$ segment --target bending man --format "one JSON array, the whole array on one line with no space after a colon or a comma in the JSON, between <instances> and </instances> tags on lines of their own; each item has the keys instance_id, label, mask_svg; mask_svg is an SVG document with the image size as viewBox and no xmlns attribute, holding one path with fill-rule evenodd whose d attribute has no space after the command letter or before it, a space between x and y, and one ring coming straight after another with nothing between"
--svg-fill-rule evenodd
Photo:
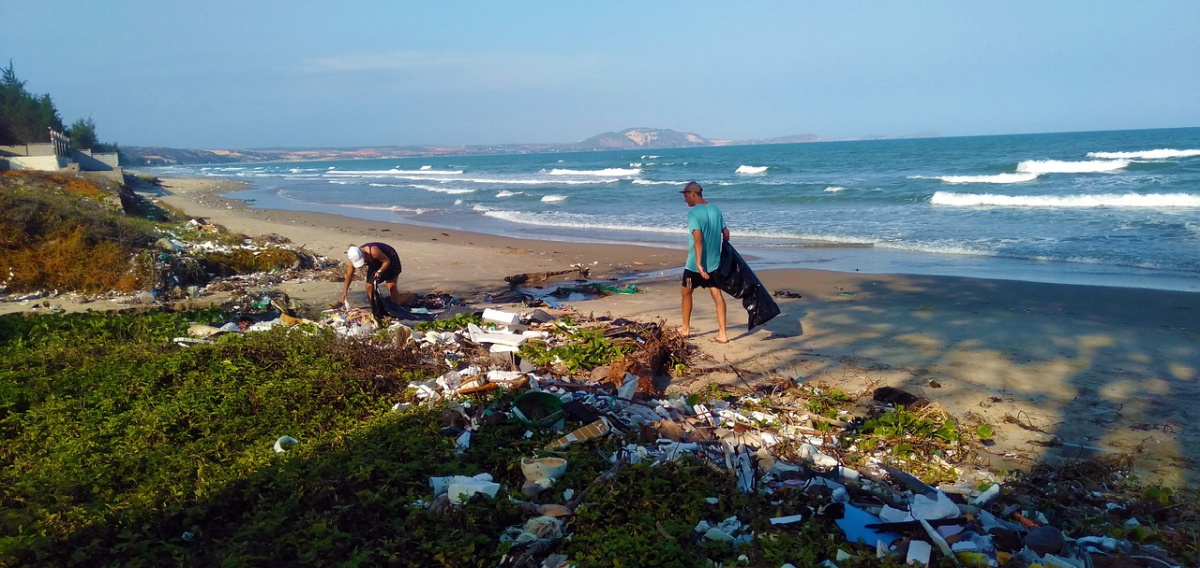
<instances>
[{"instance_id":1,"label":"bending man","mask_svg":"<svg viewBox=\"0 0 1200 568\"><path fill-rule=\"evenodd\" d=\"M365 287L369 299L373 291L374 283L382 281L386 283L392 303L399 304L400 298L399 291L396 286L397 279L402 269L401 264L397 251L387 244L374 242L356 246L350 246L347 251L348 261L344 285L340 303L346 304L349 287L354 277L356 268L367 266L366 282Z\"/></svg>"},{"instance_id":2,"label":"bending man","mask_svg":"<svg viewBox=\"0 0 1200 568\"><path fill-rule=\"evenodd\" d=\"M682 279L682 324L677 331L686 338L690 335L690 320L693 303L693 292L695 288L708 288L716 306L718 325L716 343L727 343L726 324L726 305L721 291L709 275L720 266L722 242L729 239L729 233L720 210L703 199L701 186L693 180L681 191L690 209L688 215L688 227L690 234L689 250Z\"/></svg>"}]
</instances>

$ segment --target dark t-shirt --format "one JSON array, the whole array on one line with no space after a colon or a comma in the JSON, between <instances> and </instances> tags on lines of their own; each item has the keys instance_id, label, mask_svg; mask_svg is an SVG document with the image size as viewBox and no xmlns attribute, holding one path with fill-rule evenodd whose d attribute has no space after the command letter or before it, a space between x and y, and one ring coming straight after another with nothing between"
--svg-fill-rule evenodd
<instances>
[{"instance_id":1,"label":"dark t-shirt","mask_svg":"<svg viewBox=\"0 0 1200 568\"><path fill-rule=\"evenodd\" d=\"M389 281L398 277L402 270L401 262L397 252L394 248L387 244L376 242L372 242L361 245L359 249L365 249L368 247L377 247L389 260L389 267L386 273L380 274L379 279L385 281ZM377 260L374 255L364 254L364 259L366 262L368 281L383 265L382 261Z\"/></svg>"}]
</instances>

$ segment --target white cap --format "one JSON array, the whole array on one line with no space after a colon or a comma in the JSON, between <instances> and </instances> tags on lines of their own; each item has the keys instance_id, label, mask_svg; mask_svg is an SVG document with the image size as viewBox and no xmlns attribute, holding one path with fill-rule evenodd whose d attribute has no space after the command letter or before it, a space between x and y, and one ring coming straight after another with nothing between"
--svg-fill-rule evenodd
<instances>
[{"instance_id":1,"label":"white cap","mask_svg":"<svg viewBox=\"0 0 1200 568\"><path fill-rule=\"evenodd\" d=\"M361 249L356 246L350 246L346 253L352 264L355 268L362 267L365 263Z\"/></svg>"}]
</instances>

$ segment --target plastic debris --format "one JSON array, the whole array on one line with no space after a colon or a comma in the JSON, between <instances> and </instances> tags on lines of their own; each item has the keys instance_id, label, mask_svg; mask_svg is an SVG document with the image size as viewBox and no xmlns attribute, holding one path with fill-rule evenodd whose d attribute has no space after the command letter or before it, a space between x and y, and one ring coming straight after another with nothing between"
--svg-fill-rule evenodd
<instances>
[{"instance_id":1,"label":"plastic debris","mask_svg":"<svg viewBox=\"0 0 1200 568\"><path fill-rule=\"evenodd\" d=\"M284 435L277 439L273 448L275 453L283 453L298 444L297 440L289 436Z\"/></svg>"}]
</instances>

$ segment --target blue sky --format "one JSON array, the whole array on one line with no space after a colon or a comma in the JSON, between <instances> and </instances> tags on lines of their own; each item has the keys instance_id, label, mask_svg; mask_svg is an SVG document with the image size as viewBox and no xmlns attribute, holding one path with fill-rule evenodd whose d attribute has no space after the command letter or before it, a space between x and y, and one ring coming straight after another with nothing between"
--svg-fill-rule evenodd
<instances>
[{"instance_id":1,"label":"blue sky","mask_svg":"<svg viewBox=\"0 0 1200 568\"><path fill-rule=\"evenodd\" d=\"M0 8L0 59L10 60L29 92L51 94L65 122L91 115L104 142L189 148L334 147L382 145L575 142L602 132L638 126L668 128L720 139L767 138L808 132L829 139L928 132L965 135L1200 126L1200 3L1193 0L1116 1L896 2L401 2L205 1L201 2L8 0Z\"/></svg>"}]
</instances>

